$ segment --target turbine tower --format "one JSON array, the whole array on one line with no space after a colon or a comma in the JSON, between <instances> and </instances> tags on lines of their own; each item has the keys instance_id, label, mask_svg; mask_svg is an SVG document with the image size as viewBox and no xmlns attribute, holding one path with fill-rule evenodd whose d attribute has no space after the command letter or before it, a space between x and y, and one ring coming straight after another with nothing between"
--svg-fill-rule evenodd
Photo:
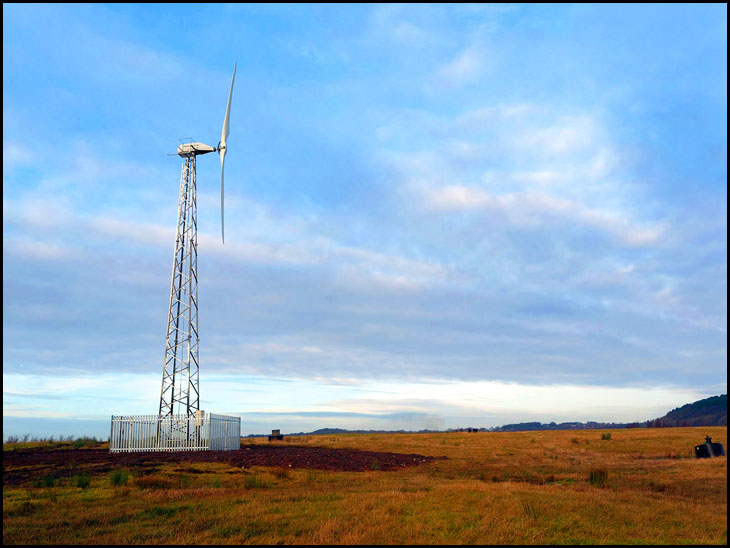
<instances>
[{"instance_id":1,"label":"turbine tower","mask_svg":"<svg viewBox=\"0 0 730 548\"><path fill-rule=\"evenodd\" d=\"M226 151L226 140L229 134L230 107L236 69L234 64L234 68L220 142L214 147L197 142L181 144L177 149L177 153L183 160L180 181L178 213L167 326L165 354L159 412L159 425L166 416L173 418L173 430L176 430L174 417L180 417L179 429L188 429L190 423L187 418L198 415L200 410L199 381L198 285L197 260L198 235L196 170L197 156L218 151L221 163L221 236L224 243L224 163ZM158 438L161 433L158 426Z\"/></svg>"}]
</instances>

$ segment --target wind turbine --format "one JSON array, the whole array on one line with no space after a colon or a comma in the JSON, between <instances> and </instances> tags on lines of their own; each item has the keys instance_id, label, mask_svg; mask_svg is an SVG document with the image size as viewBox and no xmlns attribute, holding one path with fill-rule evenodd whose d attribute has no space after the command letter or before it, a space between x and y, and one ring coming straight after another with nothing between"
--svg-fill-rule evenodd
<instances>
[{"instance_id":1,"label":"wind turbine","mask_svg":"<svg viewBox=\"0 0 730 548\"><path fill-rule=\"evenodd\" d=\"M221 163L221 236L224 243L224 163L227 150L226 141L229 134L230 109L237 62L234 67L220 141L216 148L197 141L178 145L177 153L183 160L180 182L178 214L166 338L166 345L159 413L160 420L166 417L185 416L185 420L180 420L180 428L189 428L188 417L200 415L199 382L198 292L197 257L197 191L196 168L197 156L218 151Z\"/></svg>"}]
</instances>

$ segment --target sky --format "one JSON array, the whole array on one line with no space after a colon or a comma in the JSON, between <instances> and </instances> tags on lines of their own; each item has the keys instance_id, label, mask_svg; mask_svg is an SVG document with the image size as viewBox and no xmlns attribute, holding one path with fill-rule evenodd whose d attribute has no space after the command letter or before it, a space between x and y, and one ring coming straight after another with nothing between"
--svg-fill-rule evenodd
<instances>
[{"instance_id":1,"label":"sky","mask_svg":"<svg viewBox=\"0 0 730 548\"><path fill-rule=\"evenodd\" d=\"M242 434L309 431L318 428L418 430L492 426L525 421L640 421L662 416L672 408L727 391L727 5L199 5L194 11L177 5L3 5L3 432L9 434L108 436L110 414L156 414L159 404L181 159L171 155L182 139L218 144L233 67L237 63L226 158L226 244L220 243L219 158L204 155L198 161L200 375L201 409L242 417Z\"/></svg>"}]
</instances>

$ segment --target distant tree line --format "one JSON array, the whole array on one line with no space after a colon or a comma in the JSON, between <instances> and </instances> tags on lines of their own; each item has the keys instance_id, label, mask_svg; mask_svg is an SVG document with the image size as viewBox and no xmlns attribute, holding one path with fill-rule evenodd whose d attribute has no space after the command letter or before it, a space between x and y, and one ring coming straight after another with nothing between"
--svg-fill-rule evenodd
<instances>
[{"instance_id":1,"label":"distant tree line","mask_svg":"<svg viewBox=\"0 0 730 548\"><path fill-rule=\"evenodd\" d=\"M676 408L668 413L663 417L641 422L624 423L570 422L557 424L553 422L546 424L535 422L512 424L497 427L491 430L504 432L517 431L549 430L598 429L639 428L679 427L696 426L727 426L727 394L708 398Z\"/></svg>"},{"instance_id":2,"label":"distant tree line","mask_svg":"<svg viewBox=\"0 0 730 548\"><path fill-rule=\"evenodd\" d=\"M663 417L647 421L647 426L652 427L707 426L727 426L727 394L708 398L676 408Z\"/></svg>"}]
</instances>

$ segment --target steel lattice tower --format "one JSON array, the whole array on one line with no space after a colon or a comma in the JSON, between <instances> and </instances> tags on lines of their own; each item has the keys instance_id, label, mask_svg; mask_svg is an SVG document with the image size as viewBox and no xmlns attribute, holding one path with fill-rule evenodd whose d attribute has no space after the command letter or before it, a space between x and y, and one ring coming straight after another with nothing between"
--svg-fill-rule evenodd
<instances>
[{"instance_id":1,"label":"steel lattice tower","mask_svg":"<svg viewBox=\"0 0 730 548\"><path fill-rule=\"evenodd\" d=\"M226 141L229 134L230 108L236 69L235 64L233 73L220 141L216 147L197 142L184 143L178 146L177 153L183 160L180 182L174 258L173 263L162 382L157 431L157 439L160 446L168 447L170 441L186 443L199 436L203 413L200 409L199 382L198 282L197 261L197 181L196 170L197 156L218 151L221 163L221 238L224 242L224 161L227 150ZM189 421L195 416L194 426Z\"/></svg>"},{"instance_id":2,"label":"steel lattice tower","mask_svg":"<svg viewBox=\"0 0 730 548\"><path fill-rule=\"evenodd\" d=\"M199 350L198 315L197 237L196 151L193 145L191 151L185 155L181 174L177 225L166 339L166 345L159 413L160 418L177 415L194 416L200 407L199 394Z\"/></svg>"}]
</instances>

